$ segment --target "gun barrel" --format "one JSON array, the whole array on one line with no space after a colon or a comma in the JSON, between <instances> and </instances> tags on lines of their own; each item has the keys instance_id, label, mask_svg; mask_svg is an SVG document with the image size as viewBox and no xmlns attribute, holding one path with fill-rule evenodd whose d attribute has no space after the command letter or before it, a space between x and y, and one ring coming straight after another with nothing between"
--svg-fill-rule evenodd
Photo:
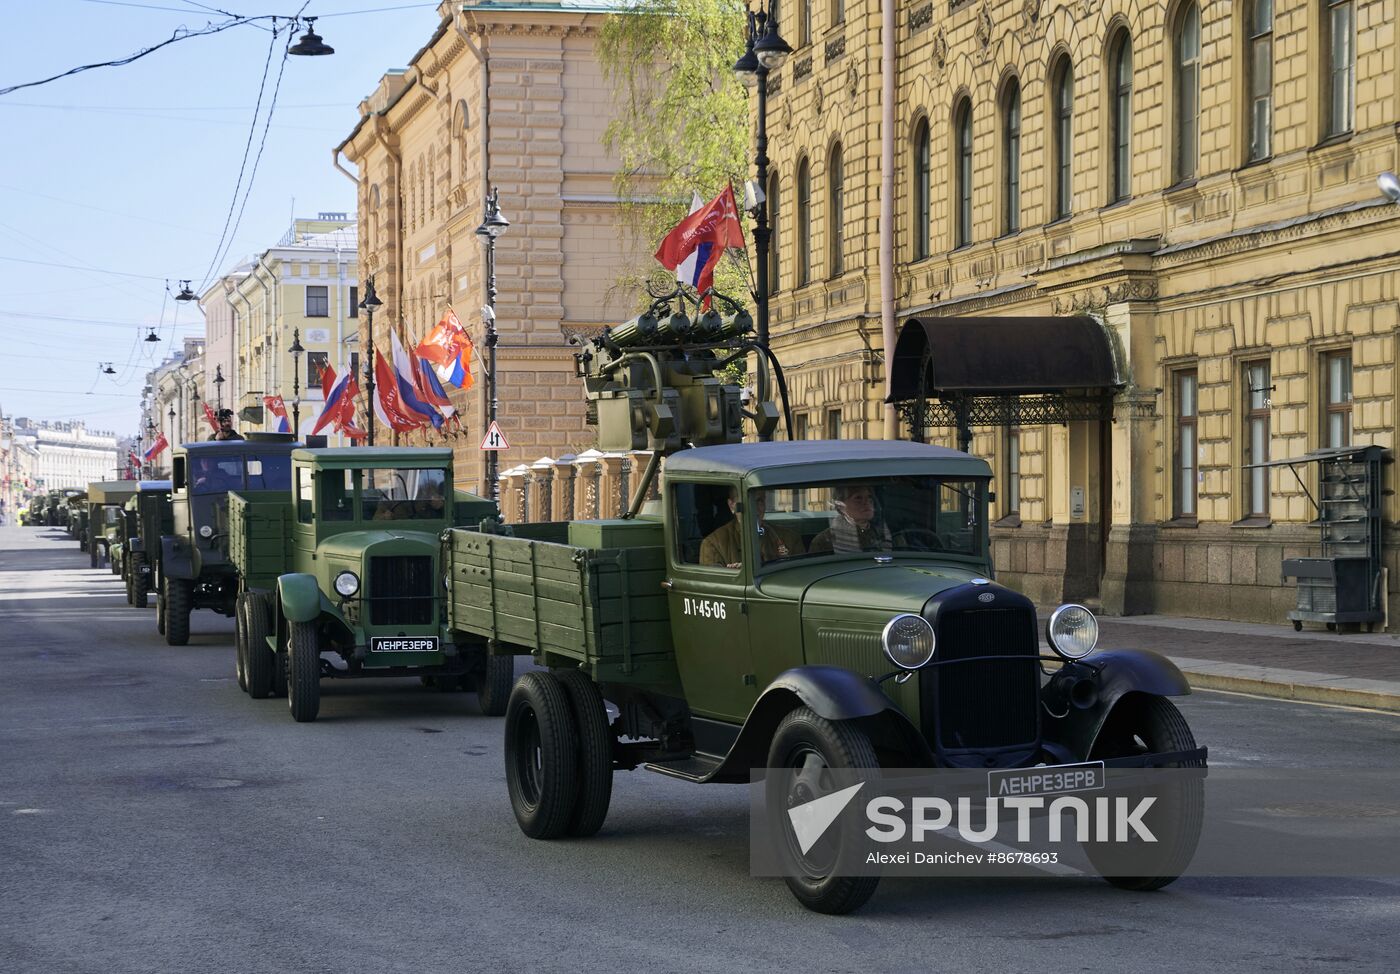
<instances>
[{"instance_id":1,"label":"gun barrel","mask_svg":"<svg viewBox=\"0 0 1400 974\"><path fill-rule=\"evenodd\" d=\"M648 312L609 330L606 334L607 340L618 347L625 347L655 344L658 322L654 315Z\"/></svg>"}]
</instances>

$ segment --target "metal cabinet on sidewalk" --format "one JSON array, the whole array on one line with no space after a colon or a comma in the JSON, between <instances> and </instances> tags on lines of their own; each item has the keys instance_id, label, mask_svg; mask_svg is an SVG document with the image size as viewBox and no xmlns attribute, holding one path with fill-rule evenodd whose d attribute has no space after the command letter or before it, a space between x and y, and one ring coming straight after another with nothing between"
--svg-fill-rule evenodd
<instances>
[{"instance_id":1,"label":"metal cabinet on sidewalk","mask_svg":"<svg viewBox=\"0 0 1400 974\"><path fill-rule=\"evenodd\" d=\"M1283 562L1283 577L1297 579L1297 602L1287 616L1298 630L1304 621L1322 622L1333 628L1339 624L1365 624L1370 629L1385 617L1381 584L1381 527L1383 466L1391 461L1386 449L1372 445L1315 450L1296 459L1272 461L1257 466L1289 466L1316 507L1321 538L1321 557L1288 559ZM1319 493L1314 499L1298 467L1317 463Z\"/></svg>"}]
</instances>

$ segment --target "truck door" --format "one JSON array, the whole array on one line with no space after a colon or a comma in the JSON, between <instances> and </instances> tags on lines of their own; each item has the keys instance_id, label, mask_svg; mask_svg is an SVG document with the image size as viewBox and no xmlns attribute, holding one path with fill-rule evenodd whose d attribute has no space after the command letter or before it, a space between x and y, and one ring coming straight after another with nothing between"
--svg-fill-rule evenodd
<instances>
[{"instance_id":1,"label":"truck door","mask_svg":"<svg viewBox=\"0 0 1400 974\"><path fill-rule=\"evenodd\" d=\"M757 686L752 663L745 601L748 575L741 512L736 513L738 484L678 482L669 486L669 607L678 669L690 709L698 716L735 722L742 721L757 698Z\"/></svg>"}]
</instances>

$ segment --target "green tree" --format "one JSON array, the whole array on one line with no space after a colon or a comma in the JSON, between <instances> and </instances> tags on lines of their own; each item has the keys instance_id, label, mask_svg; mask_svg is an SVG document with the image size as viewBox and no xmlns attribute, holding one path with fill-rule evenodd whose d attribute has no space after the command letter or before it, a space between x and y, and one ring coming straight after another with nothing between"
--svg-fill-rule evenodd
<instances>
[{"instance_id":1,"label":"green tree","mask_svg":"<svg viewBox=\"0 0 1400 974\"><path fill-rule=\"evenodd\" d=\"M743 0L635 0L635 4L605 22L600 35L599 57L606 76L614 85L617 112L604 137L606 147L618 154L621 164L615 180L627 230L652 249L688 212L694 190L707 200L731 183L740 196L747 169L749 120L746 90L733 75L732 66L743 50L746 22ZM716 270L716 289L740 299L749 297L751 274L745 254L732 251ZM616 286L632 290L661 268L649 256L625 272Z\"/></svg>"}]
</instances>

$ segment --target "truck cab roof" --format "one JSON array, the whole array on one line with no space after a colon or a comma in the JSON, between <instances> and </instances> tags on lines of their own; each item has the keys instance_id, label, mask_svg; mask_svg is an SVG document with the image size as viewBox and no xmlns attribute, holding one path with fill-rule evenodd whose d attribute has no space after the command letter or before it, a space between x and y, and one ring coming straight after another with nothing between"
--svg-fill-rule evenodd
<instances>
[{"instance_id":1,"label":"truck cab roof","mask_svg":"<svg viewBox=\"0 0 1400 974\"><path fill-rule=\"evenodd\" d=\"M402 447L379 447L353 448L342 447L338 448L298 448L291 453L295 463L310 464L323 468L348 469L413 466L449 466L454 452L448 448Z\"/></svg>"},{"instance_id":2,"label":"truck cab roof","mask_svg":"<svg viewBox=\"0 0 1400 974\"><path fill-rule=\"evenodd\" d=\"M757 486L885 475L942 475L990 477L992 472L986 461L950 448L899 440L801 440L795 441L751 442L695 448L674 454L665 460L667 475L736 477L748 479Z\"/></svg>"}]
</instances>

